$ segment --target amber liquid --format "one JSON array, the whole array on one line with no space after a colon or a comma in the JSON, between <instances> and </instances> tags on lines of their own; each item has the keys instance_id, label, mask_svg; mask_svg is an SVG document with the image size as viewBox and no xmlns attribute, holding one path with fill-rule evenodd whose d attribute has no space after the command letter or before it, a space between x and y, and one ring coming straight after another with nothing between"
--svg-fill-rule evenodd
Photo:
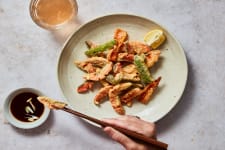
<instances>
[{"instance_id":1,"label":"amber liquid","mask_svg":"<svg viewBox=\"0 0 225 150\"><path fill-rule=\"evenodd\" d=\"M37 18L42 22L49 25L56 25L61 24L68 21L69 20L76 14L77 9L76 2L73 1L75 0L38 0L36 4L35 5L36 8L35 13Z\"/></svg>"},{"instance_id":2,"label":"amber liquid","mask_svg":"<svg viewBox=\"0 0 225 150\"><path fill-rule=\"evenodd\" d=\"M36 109L32 115L39 117L43 114L44 110L44 105L37 100L38 95L34 94L35 93L25 92L27 93L22 93L15 96L11 103L10 108L12 115L17 119L24 122L31 122L26 118L27 116L27 114L25 110L25 107L29 105L27 102L28 99L32 98L32 102Z\"/></svg>"}]
</instances>

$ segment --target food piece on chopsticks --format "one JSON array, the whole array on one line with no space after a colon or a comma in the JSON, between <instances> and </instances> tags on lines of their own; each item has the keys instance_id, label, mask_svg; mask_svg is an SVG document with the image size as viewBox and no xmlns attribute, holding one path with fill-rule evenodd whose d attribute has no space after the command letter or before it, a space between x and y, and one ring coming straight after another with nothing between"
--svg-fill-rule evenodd
<instances>
[{"instance_id":1,"label":"food piece on chopsticks","mask_svg":"<svg viewBox=\"0 0 225 150\"><path fill-rule=\"evenodd\" d=\"M96 46L86 51L85 52L86 55L90 57L93 56L97 55L97 54L105 51L109 49L113 48L113 47L116 43L116 41L114 40L110 40L112 41L109 41L103 44L99 45Z\"/></svg>"},{"instance_id":2,"label":"food piece on chopsticks","mask_svg":"<svg viewBox=\"0 0 225 150\"><path fill-rule=\"evenodd\" d=\"M62 109L67 106L67 104L63 102L60 102L45 96L40 96L36 98L43 104L51 109Z\"/></svg>"},{"instance_id":3,"label":"food piece on chopsticks","mask_svg":"<svg viewBox=\"0 0 225 150\"><path fill-rule=\"evenodd\" d=\"M161 77L159 77L159 78L153 81L146 86L143 90L138 99L138 101L139 101L144 104L147 104L149 102L154 91L158 86L159 83L161 79Z\"/></svg>"},{"instance_id":4,"label":"food piece on chopsticks","mask_svg":"<svg viewBox=\"0 0 225 150\"><path fill-rule=\"evenodd\" d=\"M148 68L145 63L145 57L144 55L138 56L140 55L135 55L134 59L134 63L140 75L141 80L143 84L147 84L153 81L153 77L152 79L149 69L148 71Z\"/></svg>"}]
</instances>

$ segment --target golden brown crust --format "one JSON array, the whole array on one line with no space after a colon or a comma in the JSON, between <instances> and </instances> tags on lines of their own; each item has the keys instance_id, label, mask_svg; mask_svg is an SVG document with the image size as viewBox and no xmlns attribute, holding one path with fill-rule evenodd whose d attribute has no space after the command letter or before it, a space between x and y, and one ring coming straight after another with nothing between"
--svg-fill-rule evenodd
<instances>
[{"instance_id":1,"label":"golden brown crust","mask_svg":"<svg viewBox=\"0 0 225 150\"><path fill-rule=\"evenodd\" d=\"M146 64L148 68L152 67L158 60L160 56L161 52L160 50L153 50L149 52L146 57Z\"/></svg>"},{"instance_id":2,"label":"golden brown crust","mask_svg":"<svg viewBox=\"0 0 225 150\"><path fill-rule=\"evenodd\" d=\"M123 95L122 95L120 99L122 100L120 101L126 104L131 105L131 103L130 102L139 95L140 95L142 90L139 88L134 88L130 90Z\"/></svg>"},{"instance_id":3,"label":"golden brown crust","mask_svg":"<svg viewBox=\"0 0 225 150\"><path fill-rule=\"evenodd\" d=\"M96 95L94 99L94 103L97 105L99 105L106 96L107 98L110 88L111 90L113 86L109 85L107 86L106 86L100 89L98 93Z\"/></svg>"},{"instance_id":4,"label":"golden brown crust","mask_svg":"<svg viewBox=\"0 0 225 150\"><path fill-rule=\"evenodd\" d=\"M62 102L57 101L45 96L40 96L36 98L43 104L51 109L62 109L67 106L67 104Z\"/></svg>"},{"instance_id":5,"label":"golden brown crust","mask_svg":"<svg viewBox=\"0 0 225 150\"><path fill-rule=\"evenodd\" d=\"M152 82L147 85L143 90L138 99L141 103L147 104L150 100L150 98L152 95L154 91L158 86L159 83L161 79L161 77L159 77L159 78Z\"/></svg>"}]
</instances>

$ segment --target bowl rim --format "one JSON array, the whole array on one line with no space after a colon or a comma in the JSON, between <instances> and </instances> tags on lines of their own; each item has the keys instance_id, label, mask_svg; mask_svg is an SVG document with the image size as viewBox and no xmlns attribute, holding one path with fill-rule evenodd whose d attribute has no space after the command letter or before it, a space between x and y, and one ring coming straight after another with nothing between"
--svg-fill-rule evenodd
<instances>
[{"instance_id":1,"label":"bowl rim","mask_svg":"<svg viewBox=\"0 0 225 150\"><path fill-rule=\"evenodd\" d=\"M21 93L28 92L30 92L36 94L40 96L45 95L42 92L36 89L27 87L23 87L25 88L20 88L16 89L9 93L5 100L4 105L4 116L7 121L12 125L18 128L25 129L30 129L35 128L43 124L47 119L50 113L50 109L48 107L44 106L44 111L40 118L38 120L31 122L24 122L19 120L14 117L10 110L10 106L12 101L15 96Z\"/></svg>"}]
</instances>

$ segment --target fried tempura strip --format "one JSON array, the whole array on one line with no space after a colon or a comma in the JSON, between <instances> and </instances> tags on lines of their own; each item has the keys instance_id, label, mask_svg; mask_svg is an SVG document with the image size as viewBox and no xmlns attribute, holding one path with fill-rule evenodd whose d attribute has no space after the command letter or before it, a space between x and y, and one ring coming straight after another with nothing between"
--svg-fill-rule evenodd
<instances>
[{"instance_id":1,"label":"fried tempura strip","mask_svg":"<svg viewBox=\"0 0 225 150\"><path fill-rule=\"evenodd\" d=\"M127 32L123 30L118 28L118 29L115 30L114 34L114 38L117 42L118 43L116 44L121 46L125 40L126 40L128 36Z\"/></svg>"},{"instance_id":2,"label":"fried tempura strip","mask_svg":"<svg viewBox=\"0 0 225 150\"><path fill-rule=\"evenodd\" d=\"M134 54L124 53L119 53L117 59L117 61L121 61L130 62L132 63L134 59Z\"/></svg>"},{"instance_id":3,"label":"fried tempura strip","mask_svg":"<svg viewBox=\"0 0 225 150\"><path fill-rule=\"evenodd\" d=\"M137 73L130 73L129 73L122 72L118 74L121 74L122 78L121 80L131 81L136 82L140 81L140 78Z\"/></svg>"},{"instance_id":4,"label":"fried tempura strip","mask_svg":"<svg viewBox=\"0 0 225 150\"><path fill-rule=\"evenodd\" d=\"M147 54L145 60L146 58L146 64L148 68L152 67L158 60L161 53L161 51L159 50L153 50L151 51Z\"/></svg>"},{"instance_id":5,"label":"fried tempura strip","mask_svg":"<svg viewBox=\"0 0 225 150\"><path fill-rule=\"evenodd\" d=\"M78 93L84 93L93 88L94 82L92 81L86 81L78 87L77 90Z\"/></svg>"},{"instance_id":6,"label":"fried tempura strip","mask_svg":"<svg viewBox=\"0 0 225 150\"><path fill-rule=\"evenodd\" d=\"M112 93L112 90L110 90L109 93L109 97L111 104L113 108L118 114L123 115L125 114L125 111L121 103L119 96Z\"/></svg>"},{"instance_id":7,"label":"fried tempura strip","mask_svg":"<svg viewBox=\"0 0 225 150\"><path fill-rule=\"evenodd\" d=\"M125 111L122 105L119 97L119 93L124 90L125 90L131 86L133 84L129 82L127 83L123 83L116 85L111 89L109 91L109 99L113 108L118 114L123 115L125 114Z\"/></svg>"},{"instance_id":8,"label":"fried tempura strip","mask_svg":"<svg viewBox=\"0 0 225 150\"><path fill-rule=\"evenodd\" d=\"M123 67L122 66L121 72L132 74L133 73L137 74L138 72L138 71L135 65L134 64L131 64L127 65Z\"/></svg>"},{"instance_id":9,"label":"fried tempura strip","mask_svg":"<svg viewBox=\"0 0 225 150\"><path fill-rule=\"evenodd\" d=\"M106 74L107 76L108 74L112 69L113 62L112 64L112 62L109 62L109 63L105 65L102 69L98 69L100 70L92 73L90 73L85 75L84 78L84 79L94 81L99 81L106 78Z\"/></svg>"},{"instance_id":10,"label":"fried tempura strip","mask_svg":"<svg viewBox=\"0 0 225 150\"><path fill-rule=\"evenodd\" d=\"M150 101L150 97L151 97L154 91L158 86L159 83L161 79L161 77L159 77L159 78L153 81L146 86L143 90L141 94L138 99L138 101L140 101L142 103L146 104Z\"/></svg>"},{"instance_id":11,"label":"fried tempura strip","mask_svg":"<svg viewBox=\"0 0 225 150\"><path fill-rule=\"evenodd\" d=\"M127 47L129 55L130 54L140 54L149 52L151 50L149 46L143 43L136 41L130 41L132 42L128 42Z\"/></svg>"},{"instance_id":12,"label":"fried tempura strip","mask_svg":"<svg viewBox=\"0 0 225 150\"><path fill-rule=\"evenodd\" d=\"M96 71L96 67L95 67L90 63L82 62L80 62L76 64L80 69L88 73L92 73Z\"/></svg>"},{"instance_id":13,"label":"fried tempura strip","mask_svg":"<svg viewBox=\"0 0 225 150\"><path fill-rule=\"evenodd\" d=\"M126 104L126 105L130 107L132 104L132 100L138 96L140 95L142 90L141 89L136 87L137 88L134 88L130 90L120 97L121 101L122 102Z\"/></svg>"},{"instance_id":14,"label":"fried tempura strip","mask_svg":"<svg viewBox=\"0 0 225 150\"><path fill-rule=\"evenodd\" d=\"M108 57L107 55L108 60L113 61L117 61L117 59L120 48L125 40L127 39L128 35L126 31L120 29L116 29L114 33L114 39L116 40L117 44L108 55Z\"/></svg>"},{"instance_id":15,"label":"fried tempura strip","mask_svg":"<svg viewBox=\"0 0 225 150\"><path fill-rule=\"evenodd\" d=\"M99 81L102 86L104 87L110 85L107 81L103 79L104 80L101 80Z\"/></svg>"},{"instance_id":16,"label":"fried tempura strip","mask_svg":"<svg viewBox=\"0 0 225 150\"><path fill-rule=\"evenodd\" d=\"M119 76L121 80L133 81L135 82L140 81L140 76L139 78L138 72L135 65L134 64L131 64L127 65L119 69L117 75L116 73L115 77Z\"/></svg>"},{"instance_id":17,"label":"fried tempura strip","mask_svg":"<svg viewBox=\"0 0 225 150\"><path fill-rule=\"evenodd\" d=\"M106 96L107 98L110 88L111 90L113 86L109 85L107 86L106 86L100 89L98 93L96 95L94 99L94 103L97 105L99 105Z\"/></svg>"},{"instance_id":18,"label":"fried tempura strip","mask_svg":"<svg viewBox=\"0 0 225 150\"><path fill-rule=\"evenodd\" d=\"M86 66L84 65L90 63L94 66L103 67L108 63L110 62L106 59L101 57L92 57L90 58L89 58L84 61L76 61L74 62L76 66L77 65L79 68L83 69L82 66Z\"/></svg>"},{"instance_id":19,"label":"fried tempura strip","mask_svg":"<svg viewBox=\"0 0 225 150\"><path fill-rule=\"evenodd\" d=\"M107 74L112 70L112 67L113 63L104 58L100 57L91 57L84 61L76 61L75 64L80 68L83 70L88 72L89 73L84 76L84 79L94 81L98 81L104 79Z\"/></svg>"},{"instance_id":20,"label":"fried tempura strip","mask_svg":"<svg viewBox=\"0 0 225 150\"><path fill-rule=\"evenodd\" d=\"M121 63L120 62L116 62L118 63L115 63L113 67L113 71L114 73L118 73L122 71L122 67L123 67Z\"/></svg>"}]
</instances>

